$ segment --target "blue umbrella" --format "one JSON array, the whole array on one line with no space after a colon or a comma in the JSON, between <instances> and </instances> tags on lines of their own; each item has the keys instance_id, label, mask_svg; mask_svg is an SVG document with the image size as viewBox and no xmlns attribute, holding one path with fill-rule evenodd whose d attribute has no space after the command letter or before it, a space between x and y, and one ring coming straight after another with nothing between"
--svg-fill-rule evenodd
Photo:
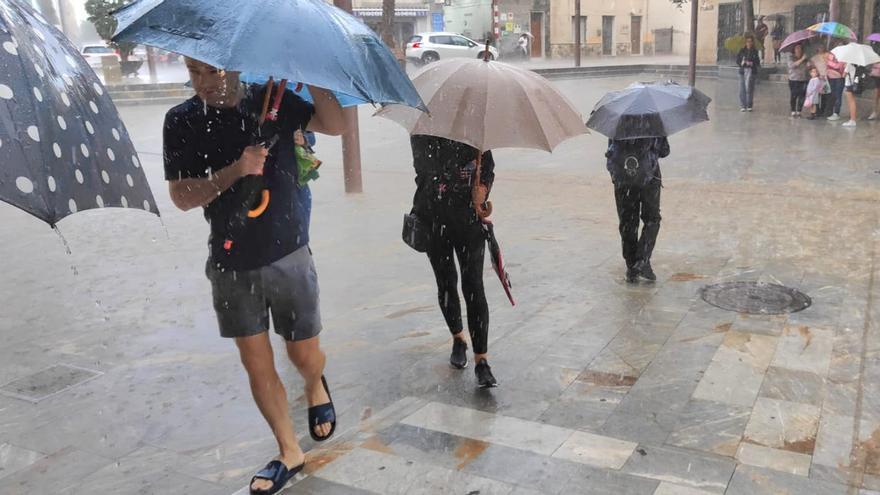
<instances>
[{"instance_id":1,"label":"blue umbrella","mask_svg":"<svg viewBox=\"0 0 880 495\"><path fill-rule=\"evenodd\" d=\"M0 199L54 225L69 214L89 209L108 207L129 207L159 213L135 150L110 98L93 71L60 31L49 24L23 0L0 0Z\"/></svg>"},{"instance_id":2,"label":"blue umbrella","mask_svg":"<svg viewBox=\"0 0 880 495\"><path fill-rule=\"evenodd\" d=\"M354 17L319 0L137 0L113 13L119 24L113 41L141 43L188 56L219 68L301 82L348 95L362 101L378 104L396 103L424 109L422 100L393 55L372 30Z\"/></svg>"}]
</instances>

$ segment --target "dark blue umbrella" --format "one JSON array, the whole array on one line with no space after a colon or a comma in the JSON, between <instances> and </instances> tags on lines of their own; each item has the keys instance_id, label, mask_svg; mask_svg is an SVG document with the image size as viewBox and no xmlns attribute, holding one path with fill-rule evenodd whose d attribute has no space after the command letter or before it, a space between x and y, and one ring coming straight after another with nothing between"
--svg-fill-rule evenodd
<instances>
[{"instance_id":1,"label":"dark blue umbrella","mask_svg":"<svg viewBox=\"0 0 880 495\"><path fill-rule=\"evenodd\" d=\"M664 137L710 119L706 110L712 99L694 88L669 82L636 83L623 90L608 93L597 103L586 126L612 139L631 139L653 137Z\"/></svg>"},{"instance_id":2,"label":"dark blue umbrella","mask_svg":"<svg viewBox=\"0 0 880 495\"><path fill-rule=\"evenodd\" d=\"M379 104L397 103L424 109L423 102L396 59L373 31L356 18L319 0L137 0L114 13L118 25L114 40L140 43L182 54L220 68L300 82L345 94L363 101Z\"/></svg>"},{"instance_id":3,"label":"dark blue umbrella","mask_svg":"<svg viewBox=\"0 0 880 495\"><path fill-rule=\"evenodd\" d=\"M159 214L156 205L134 148L113 104L94 72L60 31L49 24L23 0L0 0L0 200L7 202L53 225L69 214L88 209L108 207L136 208Z\"/></svg>"}]
</instances>

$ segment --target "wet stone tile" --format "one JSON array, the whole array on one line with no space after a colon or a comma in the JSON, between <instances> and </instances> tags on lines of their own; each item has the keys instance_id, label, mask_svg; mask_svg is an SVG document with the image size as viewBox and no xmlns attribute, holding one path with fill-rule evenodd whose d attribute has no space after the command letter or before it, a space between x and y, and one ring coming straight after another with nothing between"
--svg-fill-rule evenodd
<instances>
[{"instance_id":1,"label":"wet stone tile","mask_svg":"<svg viewBox=\"0 0 880 495\"><path fill-rule=\"evenodd\" d=\"M692 400L681 413L674 431L669 436L665 443L679 447L708 452L727 457L734 457L751 414L751 407L736 406L728 404L701 400Z\"/></svg>"},{"instance_id":2,"label":"wet stone tile","mask_svg":"<svg viewBox=\"0 0 880 495\"><path fill-rule=\"evenodd\" d=\"M853 431L855 423L853 417L830 414L822 414L820 422L813 459L814 464L828 466L836 468L849 466L852 449Z\"/></svg>"},{"instance_id":3,"label":"wet stone tile","mask_svg":"<svg viewBox=\"0 0 880 495\"><path fill-rule=\"evenodd\" d=\"M793 325L789 324L785 329L779 341L777 353L772 364L775 367L810 372L822 377L827 376L830 365L833 348L834 333L829 330L818 328L813 328L806 325Z\"/></svg>"},{"instance_id":4,"label":"wet stone tile","mask_svg":"<svg viewBox=\"0 0 880 495\"><path fill-rule=\"evenodd\" d=\"M0 480L0 493L13 495L62 493L70 488L71 480L80 480L111 464L111 460L71 448L65 448L30 465Z\"/></svg>"},{"instance_id":5,"label":"wet stone tile","mask_svg":"<svg viewBox=\"0 0 880 495\"><path fill-rule=\"evenodd\" d=\"M372 492L336 483L314 476L310 476L294 484L289 488L279 493L279 495L370 495ZM248 495L250 492L245 492L241 495Z\"/></svg>"},{"instance_id":6,"label":"wet stone tile","mask_svg":"<svg viewBox=\"0 0 880 495\"><path fill-rule=\"evenodd\" d=\"M491 443L527 450L546 455L552 455L572 434L571 430L529 421L487 413L482 411L436 403L430 403L423 408L403 420L404 424L480 440Z\"/></svg>"},{"instance_id":7,"label":"wet stone tile","mask_svg":"<svg viewBox=\"0 0 880 495\"><path fill-rule=\"evenodd\" d=\"M769 316L738 315L732 326L731 330L739 332L755 334L760 334L768 336L778 336L782 334L787 318L788 317Z\"/></svg>"},{"instance_id":8,"label":"wet stone tile","mask_svg":"<svg viewBox=\"0 0 880 495\"><path fill-rule=\"evenodd\" d=\"M7 477L22 469L26 468L45 456L43 454L19 447L3 442L0 446L0 479Z\"/></svg>"},{"instance_id":9,"label":"wet stone tile","mask_svg":"<svg viewBox=\"0 0 880 495\"><path fill-rule=\"evenodd\" d=\"M745 442L740 445L736 458L740 463L774 470L802 476L808 476L811 464L811 458L809 455L801 454L764 447Z\"/></svg>"},{"instance_id":10,"label":"wet stone tile","mask_svg":"<svg viewBox=\"0 0 880 495\"><path fill-rule=\"evenodd\" d=\"M636 443L616 439L583 432L575 432L551 457L564 459L601 468L620 469L631 456L637 445Z\"/></svg>"},{"instance_id":11,"label":"wet stone tile","mask_svg":"<svg viewBox=\"0 0 880 495\"><path fill-rule=\"evenodd\" d=\"M843 485L816 480L804 477L747 465L739 465L731 480L726 495L773 495L786 494L809 495L844 495L848 493L847 487Z\"/></svg>"},{"instance_id":12,"label":"wet stone tile","mask_svg":"<svg viewBox=\"0 0 880 495\"><path fill-rule=\"evenodd\" d=\"M624 466L623 471L630 474L715 493L724 493L729 479L734 470L735 464L733 460L707 455L696 455L691 451L670 447L656 447L640 445L636 452Z\"/></svg>"},{"instance_id":13,"label":"wet stone tile","mask_svg":"<svg viewBox=\"0 0 880 495\"><path fill-rule=\"evenodd\" d=\"M598 431L613 413L617 406L616 402L582 399L574 399L564 398L553 402L547 410L538 418L539 422L571 429L587 431Z\"/></svg>"},{"instance_id":14,"label":"wet stone tile","mask_svg":"<svg viewBox=\"0 0 880 495\"><path fill-rule=\"evenodd\" d=\"M814 406L781 401L759 397L744 435L744 441L767 447L805 454L812 454L815 446L819 420L820 409Z\"/></svg>"},{"instance_id":15,"label":"wet stone tile","mask_svg":"<svg viewBox=\"0 0 880 495\"><path fill-rule=\"evenodd\" d=\"M356 449L317 472L316 476L336 483L378 493L407 495L412 494L467 493L476 491L481 494L496 495L507 495L514 487L501 482L480 477L456 470L451 470L405 459L396 456L363 449Z\"/></svg>"},{"instance_id":16,"label":"wet stone tile","mask_svg":"<svg viewBox=\"0 0 880 495\"><path fill-rule=\"evenodd\" d=\"M767 372L759 396L768 398L792 402L808 404L820 407L824 401L825 381L820 376L810 372L771 367Z\"/></svg>"},{"instance_id":17,"label":"wet stone tile","mask_svg":"<svg viewBox=\"0 0 880 495\"><path fill-rule=\"evenodd\" d=\"M709 495L713 493L706 491L684 486L674 484L662 481L653 495Z\"/></svg>"}]
</instances>

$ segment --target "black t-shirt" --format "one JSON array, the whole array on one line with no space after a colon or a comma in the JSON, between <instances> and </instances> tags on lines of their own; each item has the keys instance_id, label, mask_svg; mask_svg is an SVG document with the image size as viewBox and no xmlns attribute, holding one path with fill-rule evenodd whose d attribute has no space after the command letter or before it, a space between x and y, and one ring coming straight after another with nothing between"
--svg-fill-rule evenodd
<instances>
[{"instance_id":1,"label":"black t-shirt","mask_svg":"<svg viewBox=\"0 0 880 495\"><path fill-rule=\"evenodd\" d=\"M467 217L470 221L476 221L477 217L472 203L472 192L475 177L477 150L467 144L439 137L423 135L413 135L411 141L417 188L414 198L414 212L420 216L443 216L446 212L460 217L462 212L457 210L469 210ZM494 181L494 172L495 164L490 150L482 154L480 181L490 188Z\"/></svg>"},{"instance_id":2,"label":"black t-shirt","mask_svg":"<svg viewBox=\"0 0 880 495\"><path fill-rule=\"evenodd\" d=\"M240 180L204 208L205 216L211 226L209 245L211 260L219 269L250 270L271 264L307 244L311 199L309 188L296 185L298 172L293 134L298 129L305 129L314 113L314 107L288 90L282 100L277 127L280 139L271 150L265 164L263 177L271 195L269 206L261 216L233 226L231 221L241 210L245 202ZM236 161L247 146L255 144L264 86L252 85L245 88L245 95L237 107L225 109L208 106L197 96L171 109L166 115L163 134L165 174L168 181L192 178L206 178Z\"/></svg>"}]
</instances>

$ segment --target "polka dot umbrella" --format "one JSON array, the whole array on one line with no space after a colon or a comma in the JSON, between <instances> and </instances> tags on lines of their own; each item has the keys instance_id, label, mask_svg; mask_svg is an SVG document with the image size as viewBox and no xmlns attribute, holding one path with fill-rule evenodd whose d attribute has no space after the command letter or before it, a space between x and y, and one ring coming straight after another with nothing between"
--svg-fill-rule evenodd
<instances>
[{"instance_id":1,"label":"polka dot umbrella","mask_svg":"<svg viewBox=\"0 0 880 495\"><path fill-rule=\"evenodd\" d=\"M142 209L158 215L154 199L129 136L110 98L91 68L64 36L23 0L0 0L0 199L38 217L53 226L61 219L75 212L96 208L113 207Z\"/></svg>"}]
</instances>

